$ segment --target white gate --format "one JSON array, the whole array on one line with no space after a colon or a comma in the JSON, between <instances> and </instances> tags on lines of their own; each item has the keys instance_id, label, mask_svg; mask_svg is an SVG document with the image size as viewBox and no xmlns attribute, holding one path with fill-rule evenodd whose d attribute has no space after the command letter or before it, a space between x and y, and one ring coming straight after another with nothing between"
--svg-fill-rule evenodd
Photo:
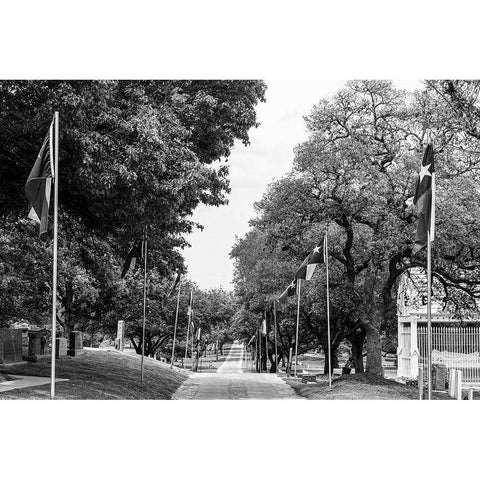
<instances>
[{"instance_id":1,"label":"white gate","mask_svg":"<svg viewBox=\"0 0 480 480\"><path fill-rule=\"evenodd\" d=\"M468 383L476 383L480 382L480 326L476 325L454 326L446 326L432 325L432 364L442 364L448 368L454 368L462 371L462 381ZM417 334L419 350L419 365L427 366L427 329L426 325L417 326Z\"/></svg>"}]
</instances>

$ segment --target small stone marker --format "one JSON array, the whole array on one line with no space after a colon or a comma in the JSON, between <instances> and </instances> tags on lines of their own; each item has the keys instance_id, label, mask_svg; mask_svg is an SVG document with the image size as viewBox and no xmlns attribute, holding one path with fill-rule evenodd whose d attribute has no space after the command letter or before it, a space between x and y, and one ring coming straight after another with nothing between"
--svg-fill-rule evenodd
<instances>
[{"instance_id":1,"label":"small stone marker","mask_svg":"<svg viewBox=\"0 0 480 480\"><path fill-rule=\"evenodd\" d=\"M0 328L0 363L11 363L18 362L22 361L23 357L22 336L22 330L20 329Z\"/></svg>"},{"instance_id":2,"label":"small stone marker","mask_svg":"<svg viewBox=\"0 0 480 480\"><path fill-rule=\"evenodd\" d=\"M121 320L117 322L117 336L115 342L115 348L121 351L125 350L124 349L125 337L124 330L124 325L125 321Z\"/></svg>"},{"instance_id":3,"label":"small stone marker","mask_svg":"<svg viewBox=\"0 0 480 480\"><path fill-rule=\"evenodd\" d=\"M72 357L81 355L85 353L83 346L83 333L79 331L71 331L69 339L70 340L69 344L69 348L67 354Z\"/></svg>"},{"instance_id":4,"label":"small stone marker","mask_svg":"<svg viewBox=\"0 0 480 480\"><path fill-rule=\"evenodd\" d=\"M27 360L34 363L42 361L48 361L50 358L47 342L47 333L46 329L40 329L36 330L29 330L28 335L29 343Z\"/></svg>"},{"instance_id":5,"label":"small stone marker","mask_svg":"<svg viewBox=\"0 0 480 480\"><path fill-rule=\"evenodd\" d=\"M314 374L302 374L301 379L302 383L316 383L316 375Z\"/></svg>"},{"instance_id":6,"label":"small stone marker","mask_svg":"<svg viewBox=\"0 0 480 480\"><path fill-rule=\"evenodd\" d=\"M446 386L447 374L447 370L445 365L441 364L432 364L432 388L435 390L445 390Z\"/></svg>"},{"instance_id":7,"label":"small stone marker","mask_svg":"<svg viewBox=\"0 0 480 480\"><path fill-rule=\"evenodd\" d=\"M58 338L56 338L56 358L59 358L67 355L67 339L62 337Z\"/></svg>"}]
</instances>

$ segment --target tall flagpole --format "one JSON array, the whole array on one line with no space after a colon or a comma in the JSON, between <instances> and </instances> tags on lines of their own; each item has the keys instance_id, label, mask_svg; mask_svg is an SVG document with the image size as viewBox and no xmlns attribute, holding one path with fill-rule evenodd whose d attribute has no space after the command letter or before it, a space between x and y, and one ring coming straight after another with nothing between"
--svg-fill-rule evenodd
<instances>
[{"instance_id":1,"label":"tall flagpole","mask_svg":"<svg viewBox=\"0 0 480 480\"><path fill-rule=\"evenodd\" d=\"M141 383L144 384L144 362L145 340L145 334L146 312L146 295L147 273L147 228L145 225L144 236L144 278L143 301L143 314L142 337L142 346L141 369Z\"/></svg>"},{"instance_id":2,"label":"tall flagpole","mask_svg":"<svg viewBox=\"0 0 480 480\"><path fill-rule=\"evenodd\" d=\"M329 387L331 388L332 377L331 373L332 369L331 358L331 344L330 321L329 294L329 278L328 255L328 227L325 233L324 252L324 258L326 266L326 286L327 320L327 325L328 347L328 365Z\"/></svg>"},{"instance_id":3,"label":"tall flagpole","mask_svg":"<svg viewBox=\"0 0 480 480\"><path fill-rule=\"evenodd\" d=\"M194 351L194 331L192 327L191 342L191 354L192 364L191 368L193 371L194 365L194 355L193 357ZM193 319L192 321L193 313L193 298L191 308L192 308L190 316L190 319L193 325Z\"/></svg>"},{"instance_id":4,"label":"tall flagpole","mask_svg":"<svg viewBox=\"0 0 480 480\"><path fill-rule=\"evenodd\" d=\"M427 290L428 288L427 297L427 366L428 376L427 374L428 382L428 400L431 400L432 392L432 361L431 357L432 347L432 339L431 316L431 251L430 230L428 227L427 232Z\"/></svg>"},{"instance_id":5,"label":"tall flagpole","mask_svg":"<svg viewBox=\"0 0 480 480\"><path fill-rule=\"evenodd\" d=\"M274 322L274 332L275 352L275 372L277 372L278 362L277 342L277 327L276 308L276 300L273 301Z\"/></svg>"},{"instance_id":6,"label":"tall flagpole","mask_svg":"<svg viewBox=\"0 0 480 480\"><path fill-rule=\"evenodd\" d=\"M187 332L185 349L184 368L185 369L186 369L186 365L188 352L189 334L190 328L190 324L191 320L190 315L188 315L188 319Z\"/></svg>"},{"instance_id":7,"label":"tall flagpole","mask_svg":"<svg viewBox=\"0 0 480 480\"><path fill-rule=\"evenodd\" d=\"M267 364L268 356L268 343L267 328L266 311L264 312L265 322L265 345L266 365L266 371L268 374L268 368Z\"/></svg>"},{"instance_id":8,"label":"tall flagpole","mask_svg":"<svg viewBox=\"0 0 480 480\"><path fill-rule=\"evenodd\" d=\"M258 336L259 354L259 371L261 374L263 365L262 364L262 355L261 336L261 328L259 325L258 330Z\"/></svg>"},{"instance_id":9,"label":"tall flagpole","mask_svg":"<svg viewBox=\"0 0 480 480\"><path fill-rule=\"evenodd\" d=\"M54 152L54 225L53 252L53 271L52 294L52 327L51 368L51 399L55 399L55 370L56 348L56 323L57 301L57 267L58 245L58 186L59 142L59 113L55 111L54 118L54 135L55 139Z\"/></svg>"},{"instance_id":10,"label":"tall flagpole","mask_svg":"<svg viewBox=\"0 0 480 480\"><path fill-rule=\"evenodd\" d=\"M303 279L298 279L298 283L297 298L298 296L297 305L297 320L296 327L295 348L295 357L294 372L294 376L297 377L297 364L298 348L299 326L300 309L301 287L301 280Z\"/></svg>"},{"instance_id":11,"label":"tall flagpole","mask_svg":"<svg viewBox=\"0 0 480 480\"><path fill-rule=\"evenodd\" d=\"M178 319L179 309L180 294L181 286L181 275L179 279L178 291L175 321L174 334L172 352L171 364L171 368L173 368L173 365L175 350L176 335Z\"/></svg>"}]
</instances>

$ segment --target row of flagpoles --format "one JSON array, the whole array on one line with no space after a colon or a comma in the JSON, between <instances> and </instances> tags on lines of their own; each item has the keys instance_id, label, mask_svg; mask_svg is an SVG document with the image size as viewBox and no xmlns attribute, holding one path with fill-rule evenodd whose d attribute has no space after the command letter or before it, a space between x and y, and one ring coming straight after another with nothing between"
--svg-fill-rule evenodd
<instances>
[{"instance_id":1,"label":"row of flagpoles","mask_svg":"<svg viewBox=\"0 0 480 480\"><path fill-rule=\"evenodd\" d=\"M55 112L47 134L25 185L25 194L31 206L28 217L40 224L40 236L48 231L48 217L50 204L52 183L54 192L53 219L53 268L52 291L52 329L51 352L51 388L50 395L51 399L55 399L56 355L56 333L58 258L58 196L59 174L59 113ZM144 362L147 294L147 256L148 230L145 226L142 239L136 241L128 254L121 274L121 278L125 277L129 270L134 268L138 260L144 260L143 304L142 337L141 341L142 349L140 374L141 382L144 383ZM175 322L175 326L172 355L172 365L175 346L180 294L180 283L179 285ZM189 310L189 329L192 322L193 310L193 295L191 291ZM176 283L180 281L180 274L178 274L170 293L174 290ZM197 328L197 336L200 337L200 328ZM193 345L193 332L192 334L192 347Z\"/></svg>"},{"instance_id":2,"label":"row of flagpoles","mask_svg":"<svg viewBox=\"0 0 480 480\"><path fill-rule=\"evenodd\" d=\"M423 157L420 172L416 184L415 194L413 201L419 215L416 238L413 248L413 255L427 246L427 365L428 399L431 399L432 391L432 364L431 357L432 343L431 320L431 245L435 236L435 174L433 150L432 144L428 141ZM332 374L330 312L328 250L328 224L324 235L322 255L320 251L321 245L317 245L305 259L298 269L293 280L279 297L279 303L286 303L288 297L297 294L297 310L295 343L294 376L297 377L297 369L301 292L302 279L307 281L311 279L317 265L324 263L326 268L326 307L328 348L327 352L328 364L329 385L331 388Z\"/></svg>"},{"instance_id":3,"label":"row of flagpoles","mask_svg":"<svg viewBox=\"0 0 480 480\"><path fill-rule=\"evenodd\" d=\"M58 233L58 195L59 173L59 113L55 112L47 134L25 186L25 194L31 205L29 216L40 224L40 236L47 231L52 182L54 190L54 202L52 308L51 389L51 399L55 398L56 317L57 309ZM413 249L414 254L427 246L427 366L428 384L428 399L431 399L432 382L431 361L432 340L431 335L431 245L435 236L435 176L433 147L429 141L424 152L421 169L417 180L415 194L413 201L419 215L416 240ZM297 294L297 318L296 327L294 373L296 377L297 371L298 344L302 279L306 281L311 279L317 265L324 263L326 268L326 302L327 320L329 385L331 386L331 346L328 256L328 224L322 244L318 244L302 263L297 271L293 280L278 299L280 303L285 303L288 297ZM134 267L137 259L144 258L143 312L142 337L141 380L143 384L144 351L145 347L146 302L147 272L147 227L145 227L142 241L136 241L128 255L121 276L125 276L129 269ZM185 362L187 355L188 343L193 313L193 293L191 292L189 305ZM179 281L172 356L172 367L175 347L181 283L178 274L177 279ZM275 333L275 360L278 365L276 334L276 307L274 301ZM268 349L266 331L266 321L264 317L263 324L265 331L267 353ZM200 328L197 328L197 339L200 339ZM192 356L194 335L192 327Z\"/></svg>"},{"instance_id":4,"label":"row of flagpoles","mask_svg":"<svg viewBox=\"0 0 480 480\"><path fill-rule=\"evenodd\" d=\"M299 341L300 308L301 304L301 292L302 280L309 281L313 276L316 267L320 264L325 264L326 270L326 300L327 322L328 350L327 354L328 362L328 369L329 385L331 388L331 365L330 332L330 319L329 296L328 249L328 224L323 238L323 242L319 243L307 256L298 269L293 280L279 297L278 301L283 304L287 302L288 297L297 294L297 311L296 322L295 345L294 368L294 376L297 376L298 345Z\"/></svg>"}]
</instances>

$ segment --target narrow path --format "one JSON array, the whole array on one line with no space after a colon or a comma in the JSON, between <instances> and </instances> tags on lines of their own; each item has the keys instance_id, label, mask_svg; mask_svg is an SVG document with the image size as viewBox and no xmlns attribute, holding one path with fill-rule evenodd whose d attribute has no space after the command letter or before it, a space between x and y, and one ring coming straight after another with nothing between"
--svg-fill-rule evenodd
<instances>
[{"instance_id":1,"label":"narrow path","mask_svg":"<svg viewBox=\"0 0 480 480\"><path fill-rule=\"evenodd\" d=\"M173 400L194 399L208 400L213 399L300 399L291 387L275 374L260 373L247 373L243 371L244 344L234 343L227 357L221 367L219 367L216 373L195 373L190 376L175 393L172 398Z\"/></svg>"}]
</instances>

